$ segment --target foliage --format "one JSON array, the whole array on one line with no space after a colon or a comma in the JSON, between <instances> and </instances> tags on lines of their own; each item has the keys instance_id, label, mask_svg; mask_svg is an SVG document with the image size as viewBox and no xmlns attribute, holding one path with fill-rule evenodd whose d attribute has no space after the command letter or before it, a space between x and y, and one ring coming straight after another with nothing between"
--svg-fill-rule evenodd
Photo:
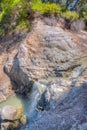
<instances>
[{"instance_id":1,"label":"foliage","mask_svg":"<svg viewBox=\"0 0 87 130\"><path fill-rule=\"evenodd\" d=\"M71 22L77 20L79 17L79 13L78 13L74 11L72 12L68 10L64 12L60 15L67 20L70 20Z\"/></svg>"},{"instance_id":2,"label":"foliage","mask_svg":"<svg viewBox=\"0 0 87 130\"><path fill-rule=\"evenodd\" d=\"M87 7L87 0L78 0L77 6L76 7L79 12L80 9L80 12L82 8Z\"/></svg>"},{"instance_id":3,"label":"foliage","mask_svg":"<svg viewBox=\"0 0 87 130\"><path fill-rule=\"evenodd\" d=\"M87 20L87 7L85 7L81 9L80 13L80 17L84 19L85 20Z\"/></svg>"},{"instance_id":4,"label":"foliage","mask_svg":"<svg viewBox=\"0 0 87 130\"><path fill-rule=\"evenodd\" d=\"M52 3L47 3L37 2L37 3L32 5L32 9L33 11L37 11L41 13L41 14L48 15L55 14L59 14L60 15L62 10L60 5Z\"/></svg>"},{"instance_id":5,"label":"foliage","mask_svg":"<svg viewBox=\"0 0 87 130\"><path fill-rule=\"evenodd\" d=\"M66 7L67 8L72 11L72 10L77 11L75 10L80 10L80 8L81 8L86 4L87 6L87 0L43 0L41 1L47 3L47 2L51 3L55 3L65 5ZM38 1L40 0L36 0Z\"/></svg>"},{"instance_id":6,"label":"foliage","mask_svg":"<svg viewBox=\"0 0 87 130\"><path fill-rule=\"evenodd\" d=\"M27 16L28 17L30 11L31 11L30 7L30 3L29 0L3 0L0 4L0 23L2 26L3 31L4 35L10 31L15 29L17 27L27 28L25 29L27 30L31 27L29 26L29 27L28 29L28 25L31 25L29 24L28 20ZM1 30L0 33L1 35Z\"/></svg>"},{"instance_id":7,"label":"foliage","mask_svg":"<svg viewBox=\"0 0 87 130\"><path fill-rule=\"evenodd\" d=\"M4 35L3 34L3 30L4 29L0 28L0 36Z\"/></svg>"},{"instance_id":8,"label":"foliage","mask_svg":"<svg viewBox=\"0 0 87 130\"><path fill-rule=\"evenodd\" d=\"M15 27L15 31L21 29L27 32L29 29L30 31L30 24L28 20L21 20L23 21L19 21L18 25Z\"/></svg>"},{"instance_id":9,"label":"foliage","mask_svg":"<svg viewBox=\"0 0 87 130\"><path fill-rule=\"evenodd\" d=\"M29 22L31 17L34 11L35 12L39 12L43 15L44 15L48 16L53 14L57 16L58 17L60 16L66 19L67 20L74 21L80 18L84 18L82 19L87 20L87 0L1 0L0 3L0 36L5 35L10 31L14 30L15 31L21 28L22 29L26 31L28 31L30 28L30 24ZM69 10L73 9L72 10L72 11Z\"/></svg>"},{"instance_id":10,"label":"foliage","mask_svg":"<svg viewBox=\"0 0 87 130\"><path fill-rule=\"evenodd\" d=\"M35 4L35 1L32 7L33 10L36 11L40 12L42 14L46 15L57 14L57 16L61 16L67 20L74 21L78 19L79 17L79 13L78 13L74 11L73 12L68 10L67 11L64 5L61 5L53 3L43 3L40 1L36 2Z\"/></svg>"}]
</instances>

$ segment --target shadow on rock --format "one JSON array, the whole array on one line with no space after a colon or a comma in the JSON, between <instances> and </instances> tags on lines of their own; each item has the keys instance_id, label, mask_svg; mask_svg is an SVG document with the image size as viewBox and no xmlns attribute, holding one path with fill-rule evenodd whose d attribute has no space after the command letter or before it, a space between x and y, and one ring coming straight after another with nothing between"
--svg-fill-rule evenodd
<instances>
[{"instance_id":1,"label":"shadow on rock","mask_svg":"<svg viewBox=\"0 0 87 130\"><path fill-rule=\"evenodd\" d=\"M83 130L87 130L84 128L87 128L86 125L87 125L86 121L87 123L87 115L86 117L87 111L87 83L85 83L80 86L76 86L76 87L71 89L69 93L67 94L65 98L59 101L58 99L55 105L54 110L53 108L48 111L44 111L40 113L40 115L37 120L36 120L34 124L32 122L29 126L29 130L35 129L38 130L43 130L45 129L50 130L54 129L55 130L74 130L72 129L78 130L76 129Z\"/></svg>"},{"instance_id":2,"label":"shadow on rock","mask_svg":"<svg viewBox=\"0 0 87 130\"><path fill-rule=\"evenodd\" d=\"M16 92L23 94L25 94L26 95L31 89L33 83L34 82L30 80L25 72L22 71L24 70L20 68L24 66L20 65L23 63L27 61L24 60L26 59L20 58L21 62L21 64L20 63L19 59L16 57L13 59L8 59L7 65L6 63L4 70L5 70L5 71L8 75L10 77L13 88L15 91ZM11 64L10 63L12 63L12 67Z\"/></svg>"}]
</instances>

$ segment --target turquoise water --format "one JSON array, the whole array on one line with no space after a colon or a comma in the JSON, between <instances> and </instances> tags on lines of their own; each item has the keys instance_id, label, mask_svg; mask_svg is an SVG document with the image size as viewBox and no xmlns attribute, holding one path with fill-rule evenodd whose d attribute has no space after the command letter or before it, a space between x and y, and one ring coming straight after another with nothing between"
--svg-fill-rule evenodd
<instances>
[{"instance_id":1,"label":"turquoise water","mask_svg":"<svg viewBox=\"0 0 87 130\"><path fill-rule=\"evenodd\" d=\"M30 103L29 98L25 98L24 96L20 95L14 95L10 97L5 101L1 103L0 104L0 108L2 108L7 105L13 105L11 106L21 107L23 110L25 115L26 114L27 115L29 111L30 108L28 107L30 106L29 103L29 101Z\"/></svg>"}]
</instances>

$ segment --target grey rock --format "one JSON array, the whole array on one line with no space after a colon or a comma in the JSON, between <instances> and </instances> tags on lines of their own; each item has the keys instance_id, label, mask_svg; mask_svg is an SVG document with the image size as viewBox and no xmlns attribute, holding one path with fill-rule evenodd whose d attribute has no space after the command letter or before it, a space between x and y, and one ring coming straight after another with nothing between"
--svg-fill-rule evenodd
<instances>
[{"instance_id":1,"label":"grey rock","mask_svg":"<svg viewBox=\"0 0 87 130\"><path fill-rule=\"evenodd\" d=\"M51 18L45 17L44 20L45 24L51 26L56 26L57 22L56 18L53 16L49 17Z\"/></svg>"},{"instance_id":2,"label":"grey rock","mask_svg":"<svg viewBox=\"0 0 87 130\"><path fill-rule=\"evenodd\" d=\"M44 24L44 22L40 20L41 21L38 21L36 25L33 29L33 30L26 39L19 47L18 52L15 57L16 58L12 58L12 56L8 58L6 63L5 66L5 72L9 75L11 79L18 87L21 93L26 92L30 90L33 83L35 81L39 79L49 77L49 76L52 77L52 76L59 77L60 74L62 76L61 72L59 75L59 71L55 72L54 70L62 70L62 71L66 70L72 66L74 64L69 60L73 59L73 57L78 55L79 54L79 50L76 47L76 45L73 40L70 34L67 34L67 32L64 32L64 30L57 26L51 26ZM76 64L78 63L73 63ZM70 62L67 62L68 61Z\"/></svg>"},{"instance_id":3,"label":"grey rock","mask_svg":"<svg viewBox=\"0 0 87 130\"><path fill-rule=\"evenodd\" d=\"M30 96L32 104L31 105L32 110L31 110L33 114L33 110L38 106L38 103L41 99L42 94L46 91L47 87L45 84L37 82L36 81L33 85L31 94L31 98ZM31 112L30 111L30 113L31 113Z\"/></svg>"},{"instance_id":4,"label":"grey rock","mask_svg":"<svg viewBox=\"0 0 87 130\"><path fill-rule=\"evenodd\" d=\"M21 94L22 93L26 94L31 91L30 99L31 97L31 108L29 117L31 118L31 114L34 118L35 112L39 111L39 115L36 121L33 122L27 125L24 129L29 130L69 130L74 127L72 126L75 124L79 125L80 123L81 122L85 120L87 111L87 84L82 84L87 81L87 79L86 79L81 75L83 70L80 66L80 63L74 59L78 56L79 58L81 55L79 48L71 34L66 32L66 31L57 26L49 26L46 22L39 19L36 23L31 33L29 34L24 42L20 44L18 51L13 59L12 55L8 57L5 67L5 71L16 85L15 85L17 90L18 88ZM64 77L64 74L69 72L74 69L72 76L76 79ZM42 113L41 110L45 110ZM45 111L48 110L50 111Z\"/></svg>"},{"instance_id":5,"label":"grey rock","mask_svg":"<svg viewBox=\"0 0 87 130\"><path fill-rule=\"evenodd\" d=\"M15 117L17 113L17 108L13 106L7 106L3 107L3 109L1 111L1 116L2 120L15 120Z\"/></svg>"},{"instance_id":6,"label":"grey rock","mask_svg":"<svg viewBox=\"0 0 87 130\"><path fill-rule=\"evenodd\" d=\"M28 129L30 130L34 129L39 130L45 130L43 129L48 130L78 130L76 129L82 130L86 130L87 128L87 123L85 123L86 121L87 104L86 102L87 98L87 93L86 95L87 89L87 83L81 86L74 88L68 93L66 97L59 101L59 99L57 100L56 105L54 109L52 108L48 111L41 112L40 115L36 121L28 125ZM82 122L84 123L81 123Z\"/></svg>"},{"instance_id":7,"label":"grey rock","mask_svg":"<svg viewBox=\"0 0 87 130\"><path fill-rule=\"evenodd\" d=\"M66 24L66 23L65 19L61 17L60 16L59 21L62 25L64 28Z\"/></svg>"},{"instance_id":8,"label":"grey rock","mask_svg":"<svg viewBox=\"0 0 87 130\"><path fill-rule=\"evenodd\" d=\"M87 123L85 122L81 124L77 125L79 126L74 126L69 130L78 130L76 129L81 130L87 130Z\"/></svg>"},{"instance_id":9,"label":"grey rock","mask_svg":"<svg viewBox=\"0 0 87 130\"><path fill-rule=\"evenodd\" d=\"M36 108L39 109L41 107L42 110L47 110L53 107L54 105L53 106L54 102L56 102L59 98L60 100L64 98L68 92L70 88L68 87L70 83L68 81L64 80L62 82L62 79L56 81L56 78L55 80L54 78L53 83L49 81L46 81L42 80L34 83L33 86L31 94L31 97L30 97L32 101L30 102L32 102L31 106L32 110L31 110L33 114L33 110L34 112ZM63 94L63 98L62 96Z\"/></svg>"},{"instance_id":10,"label":"grey rock","mask_svg":"<svg viewBox=\"0 0 87 130\"><path fill-rule=\"evenodd\" d=\"M8 130L10 125L13 123L7 122L6 123L2 123L1 126L1 130Z\"/></svg>"},{"instance_id":11,"label":"grey rock","mask_svg":"<svg viewBox=\"0 0 87 130\"><path fill-rule=\"evenodd\" d=\"M86 27L86 25L84 21L82 20L78 20L72 23L70 29L71 27L71 30L75 31L79 32L77 31L84 30Z\"/></svg>"},{"instance_id":12,"label":"grey rock","mask_svg":"<svg viewBox=\"0 0 87 130\"><path fill-rule=\"evenodd\" d=\"M78 67L76 67L73 71L69 78L76 78L81 75L84 70L84 68L80 66Z\"/></svg>"}]
</instances>

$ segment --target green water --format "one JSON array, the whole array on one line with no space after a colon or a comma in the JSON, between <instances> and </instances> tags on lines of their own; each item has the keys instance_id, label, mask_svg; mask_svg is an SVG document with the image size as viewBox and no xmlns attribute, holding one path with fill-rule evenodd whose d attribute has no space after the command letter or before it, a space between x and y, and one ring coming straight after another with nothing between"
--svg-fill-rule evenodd
<instances>
[{"instance_id":1,"label":"green water","mask_svg":"<svg viewBox=\"0 0 87 130\"><path fill-rule=\"evenodd\" d=\"M23 110L25 115L26 113L26 116L30 108L29 107L29 98L25 98L24 96L20 95L14 95L10 97L5 101L1 103L0 104L0 108L2 108L7 105L13 105L11 106L21 107Z\"/></svg>"}]
</instances>

